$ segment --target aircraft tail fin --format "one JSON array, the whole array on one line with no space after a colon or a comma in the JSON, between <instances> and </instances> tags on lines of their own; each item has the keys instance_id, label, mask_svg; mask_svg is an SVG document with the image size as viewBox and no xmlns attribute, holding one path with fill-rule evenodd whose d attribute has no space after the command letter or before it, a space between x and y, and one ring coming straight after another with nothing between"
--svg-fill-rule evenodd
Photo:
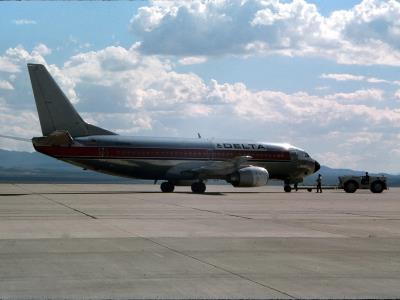
<instances>
[{"instance_id":1,"label":"aircraft tail fin","mask_svg":"<svg viewBox=\"0 0 400 300\"><path fill-rule=\"evenodd\" d=\"M76 137L94 135L114 135L114 133L87 123L83 120L47 70L44 65L38 64L28 64L28 68L37 109L43 135L48 136L53 132L59 130L68 131L72 137Z\"/></svg>"}]
</instances>

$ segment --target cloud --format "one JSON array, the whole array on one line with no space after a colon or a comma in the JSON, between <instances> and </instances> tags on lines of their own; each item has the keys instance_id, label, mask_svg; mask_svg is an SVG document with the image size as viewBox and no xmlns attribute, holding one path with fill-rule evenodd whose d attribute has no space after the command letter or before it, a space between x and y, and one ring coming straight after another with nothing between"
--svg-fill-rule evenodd
<instances>
[{"instance_id":1,"label":"cloud","mask_svg":"<svg viewBox=\"0 0 400 300\"><path fill-rule=\"evenodd\" d=\"M62 72L59 72L59 69L53 65L47 65L45 57L52 53L52 50L44 44L40 43L33 48L31 52L28 52L25 48L20 45L16 47L7 49L4 55L0 56L0 80L4 79L2 77L1 72L6 72L11 74L11 79L15 80L18 73L24 73L27 80L26 67L26 63L38 63L46 65L66 94L73 103L78 103L78 97L74 90L75 82L69 78L64 76ZM17 88L18 92L21 93L23 89ZM24 87L26 89L26 83Z\"/></svg>"},{"instance_id":2,"label":"cloud","mask_svg":"<svg viewBox=\"0 0 400 300\"><path fill-rule=\"evenodd\" d=\"M40 136L40 127L38 118L36 113L31 110L25 109L19 109L17 110L6 102L4 98L0 96L0 133L5 135L29 138L33 136ZM33 149L32 145L29 143L17 141L6 139L0 139L0 148L4 149L32 151Z\"/></svg>"},{"instance_id":3,"label":"cloud","mask_svg":"<svg viewBox=\"0 0 400 300\"><path fill-rule=\"evenodd\" d=\"M337 93L330 95L325 96L325 98L329 99L342 100L353 101L366 100L370 100L383 101L384 99L384 91L379 89L367 89L365 90L358 90L353 92L347 93Z\"/></svg>"},{"instance_id":4,"label":"cloud","mask_svg":"<svg viewBox=\"0 0 400 300\"><path fill-rule=\"evenodd\" d=\"M342 64L350 64L373 65L378 64L400 66L400 2L393 0L365 0L348 10L335 11L328 17L322 16L315 5L302 0L295 0L288 3L277 0L269 1L256 0L240 1L198 1L177 1L155 2L148 6L141 7L131 20L131 31L142 40L139 49L144 53L182 56L257 55L311 56L333 59Z\"/></svg>"},{"instance_id":5,"label":"cloud","mask_svg":"<svg viewBox=\"0 0 400 300\"><path fill-rule=\"evenodd\" d=\"M400 89L396 91L394 95L396 99L400 100Z\"/></svg>"},{"instance_id":6,"label":"cloud","mask_svg":"<svg viewBox=\"0 0 400 300\"><path fill-rule=\"evenodd\" d=\"M400 128L400 109L385 107L383 89L362 89L346 93L333 93L321 96L301 91L292 93L270 90L251 90L244 82L226 83L215 80L205 81L194 73L178 73L169 59L159 56L143 55L136 44L129 48L111 46L100 50L83 52L73 56L60 65L47 64L45 53L49 53L44 45L35 47L31 52L20 46L8 49L0 58L17 66L14 73L0 73L0 80L9 81L12 74L14 90L0 93L1 102L0 109L0 133L26 137L41 134L25 64L32 61L44 63L71 100L87 121L126 135L156 135L192 136L199 131L205 136L239 137L253 139L265 138L270 141L294 143L318 153L333 152L347 156L346 152L367 153L383 158L378 162L374 160L367 162L362 159L356 160L355 167L365 164L378 169L383 163L389 171L397 167L385 154L398 146L398 132ZM345 167L350 160L343 160L341 167ZM349 144L356 137L360 137L357 143ZM337 136L330 135L332 131L339 132ZM367 131L370 135L359 135ZM334 157L327 161L334 162ZM372 149L367 151L366 145Z\"/></svg>"},{"instance_id":7,"label":"cloud","mask_svg":"<svg viewBox=\"0 0 400 300\"><path fill-rule=\"evenodd\" d=\"M14 88L11 83L5 80L0 80L0 89L7 90L13 90Z\"/></svg>"},{"instance_id":8,"label":"cloud","mask_svg":"<svg viewBox=\"0 0 400 300\"><path fill-rule=\"evenodd\" d=\"M362 81L370 83L374 83L378 84L382 83L396 85L400 85L400 81L392 81L374 77L368 77L360 75L357 75L345 73L332 73L328 74L325 73L321 74L320 78L326 79L330 79L338 81Z\"/></svg>"},{"instance_id":9,"label":"cloud","mask_svg":"<svg viewBox=\"0 0 400 300\"><path fill-rule=\"evenodd\" d=\"M19 71L19 70L18 66L11 61L8 57L1 57L0 55L0 72L5 72L14 73Z\"/></svg>"},{"instance_id":10,"label":"cloud","mask_svg":"<svg viewBox=\"0 0 400 300\"><path fill-rule=\"evenodd\" d=\"M32 55L35 55L44 56L48 55L52 53L52 50L49 48L44 44L41 43L39 44L33 48Z\"/></svg>"},{"instance_id":11,"label":"cloud","mask_svg":"<svg viewBox=\"0 0 400 300\"><path fill-rule=\"evenodd\" d=\"M185 57L179 60L179 63L183 65L188 65L204 63L206 60L207 62L207 58L203 56L193 56L191 57Z\"/></svg>"},{"instance_id":12,"label":"cloud","mask_svg":"<svg viewBox=\"0 0 400 300\"><path fill-rule=\"evenodd\" d=\"M17 19L12 22L16 25L35 25L38 23L34 20L26 19Z\"/></svg>"},{"instance_id":13,"label":"cloud","mask_svg":"<svg viewBox=\"0 0 400 300\"><path fill-rule=\"evenodd\" d=\"M365 77L363 76L356 75L343 73L337 74L338 73L328 74L324 73L322 74L321 74L320 78L327 79L332 79L338 81L361 81L365 79Z\"/></svg>"},{"instance_id":14,"label":"cloud","mask_svg":"<svg viewBox=\"0 0 400 300\"><path fill-rule=\"evenodd\" d=\"M318 157L319 160L324 162L327 165L333 168L342 168L344 167L350 169L357 169L358 163L360 162L361 158L360 156L355 154L349 153L327 152L322 156Z\"/></svg>"},{"instance_id":15,"label":"cloud","mask_svg":"<svg viewBox=\"0 0 400 300\"><path fill-rule=\"evenodd\" d=\"M264 90L256 91L250 90L244 83L220 83L214 79L207 83L193 73L181 73L175 72L169 60L154 56L141 55L136 45L128 49L114 46L95 51L81 53L70 58L61 69L54 68L52 73L73 83L71 87L79 97L79 105L96 109L109 109L110 102L103 102L99 105L99 91L112 102L117 111L128 110L136 113L141 112L153 120L161 119L184 112L181 118L191 116L213 118L217 116L232 116L246 121L255 120L262 122L280 122L290 125L307 123L342 126L356 122L365 125L372 124L388 124L399 128L400 114L397 110L374 107L374 101L380 102L384 101L384 91L379 89L362 89L347 93L335 93L322 96L318 96L303 92L289 94L278 91ZM373 101L368 104L366 100Z\"/></svg>"}]
</instances>

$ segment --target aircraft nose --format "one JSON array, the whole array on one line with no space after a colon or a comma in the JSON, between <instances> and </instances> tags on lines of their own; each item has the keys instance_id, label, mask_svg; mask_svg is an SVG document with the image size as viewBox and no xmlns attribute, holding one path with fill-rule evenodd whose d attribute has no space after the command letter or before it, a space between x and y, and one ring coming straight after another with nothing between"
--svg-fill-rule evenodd
<instances>
[{"instance_id":1,"label":"aircraft nose","mask_svg":"<svg viewBox=\"0 0 400 300\"><path fill-rule=\"evenodd\" d=\"M318 171L319 170L321 166L320 165L316 160L315 163L314 173Z\"/></svg>"}]
</instances>

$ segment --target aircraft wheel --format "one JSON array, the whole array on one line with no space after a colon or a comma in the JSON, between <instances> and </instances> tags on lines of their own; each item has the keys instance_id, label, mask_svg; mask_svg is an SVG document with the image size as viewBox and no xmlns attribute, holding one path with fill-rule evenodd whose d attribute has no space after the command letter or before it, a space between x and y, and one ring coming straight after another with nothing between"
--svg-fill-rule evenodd
<instances>
[{"instance_id":1,"label":"aircraft wheel","mask_svg":"<svg viewBox=\"0 0 400 300\"><path fill-rule=\"evenodd\" d=\"M204 193L206 189L206 185L202 182L195 182L191 185L191 189L193 193Z\"/></svg>"},{"instance_id":2,"label":"aircraft wheel","mask_svg":"<svg viewBox=\"0 0 400 300\"><path fill-rule=\"evenodd\" d=\"M290 185L285 185L284 187L284 191L288 193L291 192L292 189Z\"/></svg>"},{"instance_id":3,"label":"aircraft wheel","mask_svg":"<svg viewBox=\"0 0 400 300\"><path fill-rule=\"evenodd\" d=\"M174 191L174 187L175 187L173 183L166 181L168 182L163 182L160 186L162 192L166 193L170 193Z\"/></svg>"}]
</instances>

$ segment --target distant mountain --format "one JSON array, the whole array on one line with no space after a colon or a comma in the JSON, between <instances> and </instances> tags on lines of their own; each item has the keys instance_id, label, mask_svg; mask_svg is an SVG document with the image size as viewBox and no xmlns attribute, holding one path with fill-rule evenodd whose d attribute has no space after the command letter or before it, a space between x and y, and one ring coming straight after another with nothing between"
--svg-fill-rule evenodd
<instances>
[{"instance_id":1,"label":"distant mountain","mask_svg":"<svg viewBox=\"0 0 400 300\"><path fill-rule=\"evenodd\" d=\"M28 152L10 151L0 149L0 182L54 182L61 183L61 182L72 183L133 183L131 179L124 178L107 175L88 170L84 170L53 158L44 155L36 152L32 153Z\"/></svg>"},{"instance_id":2,"label":"distant mountain","mask_svg":"<svg viewBox=\"0 0 400 300\"><path fill-rule=\"evenodd\" d=\"M83 183L131 183L148 182L150 181L135 180L107 175L88 170L84 170L55 159L36 152L32 153L27 152L9 151L0 149L0 182L52 182ZM338 185L338 176L347 175L363 175L364 171L357 171L349 169L334 169L326 166L322 166L319 172L306 178L303 185L314 185L318 173L323 175L323 185ZM378 174L387 176L389 186L400 186L400 175L396 175L381 173ZM277 184L275 181L270 183Z\"/></svg>"}]
</instances>

